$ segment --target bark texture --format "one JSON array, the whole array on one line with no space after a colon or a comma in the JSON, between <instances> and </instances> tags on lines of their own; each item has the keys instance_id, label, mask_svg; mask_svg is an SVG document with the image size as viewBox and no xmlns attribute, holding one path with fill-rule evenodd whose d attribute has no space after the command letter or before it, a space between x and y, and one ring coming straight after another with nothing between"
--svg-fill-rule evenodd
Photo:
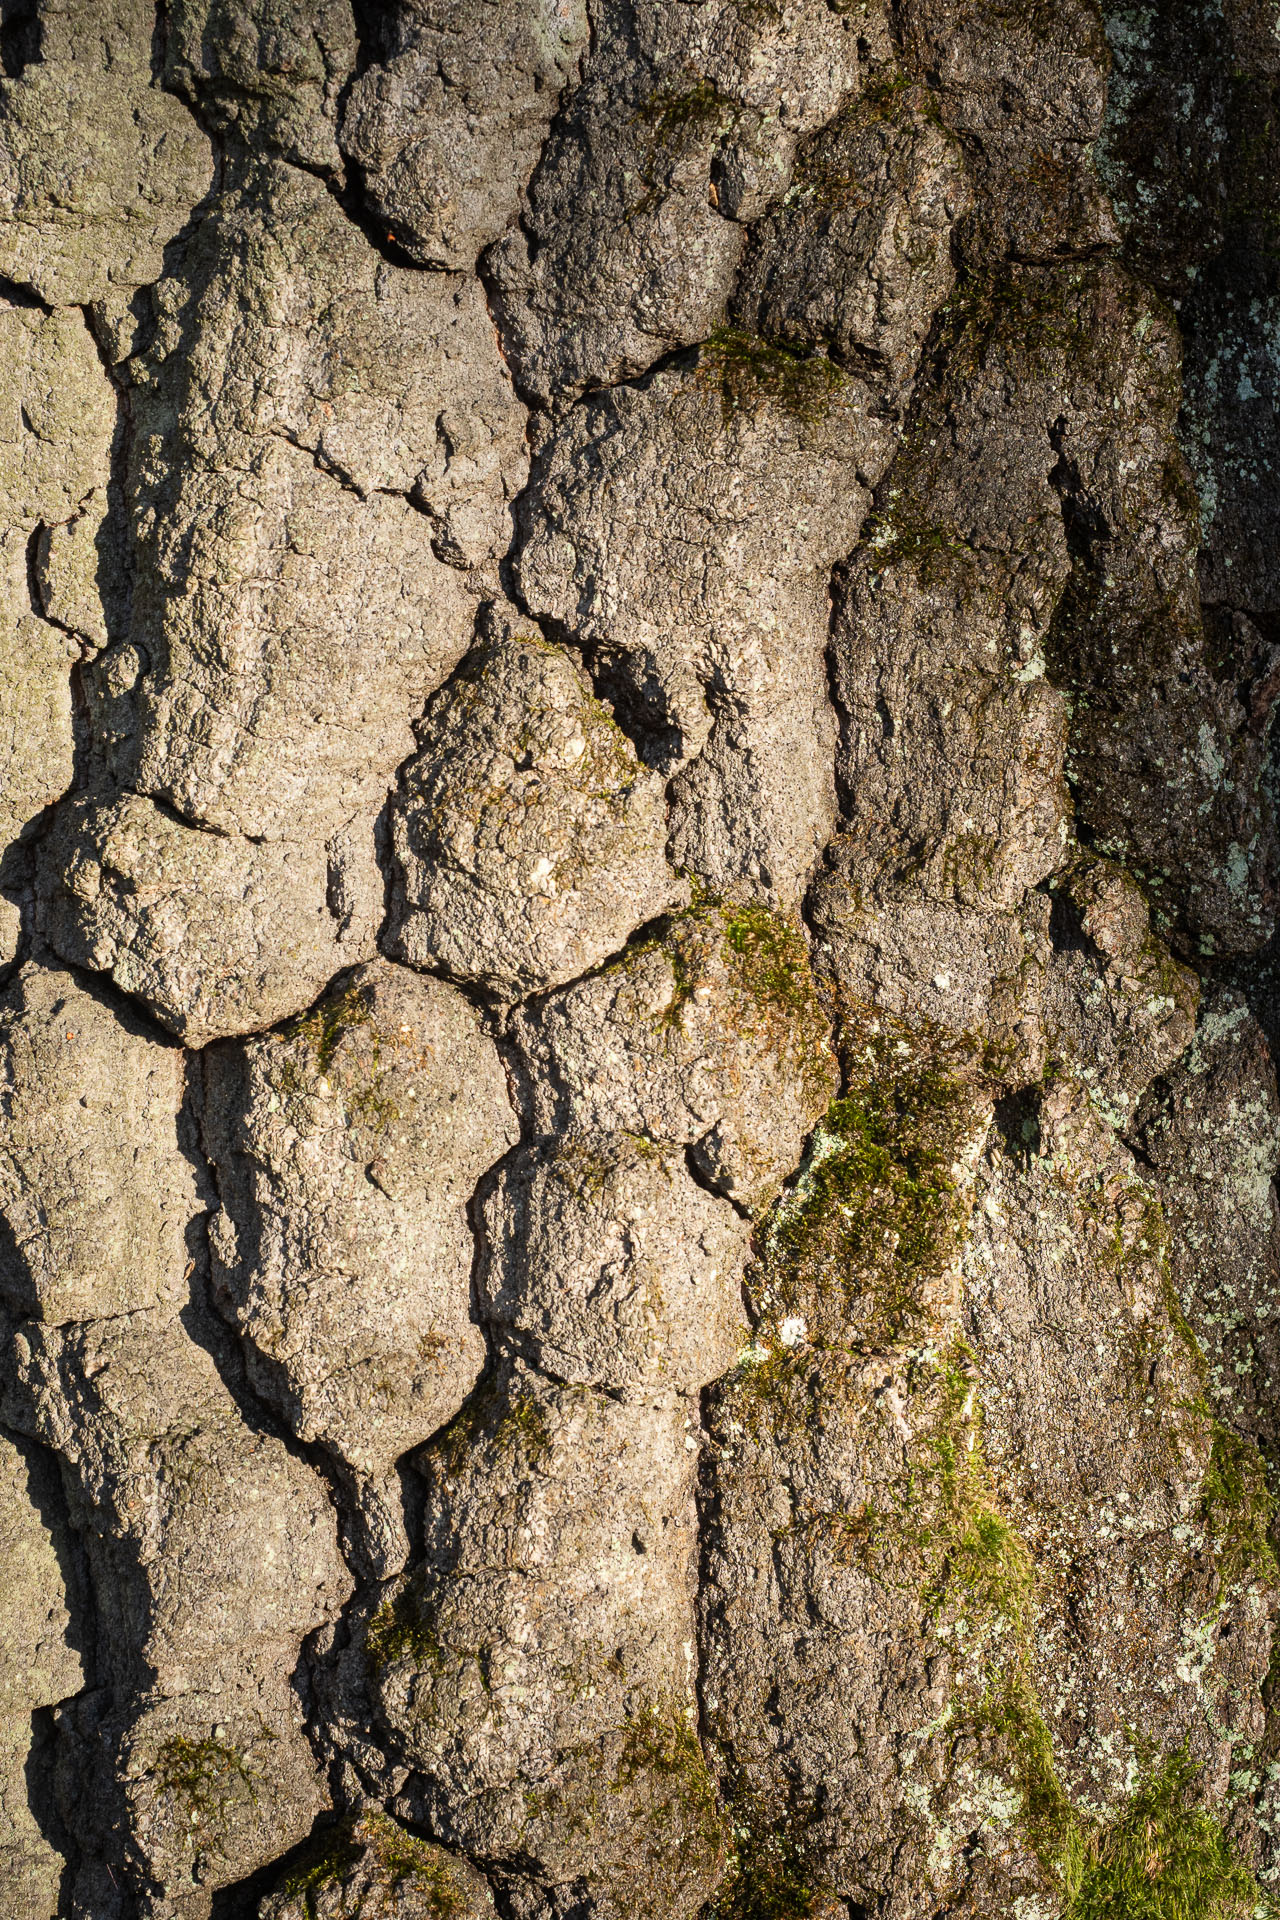
<instances>
[{"instance_id":1,"label":"bark texture","mask_svg":"<svg viewBox=\"0 0 1280 1920\"><path fill-rule=\"evenodd\" d=\"M21 1920L1235 1920L1280 1912L1280 1588L1272 1498L1280 1468L1280 959L1270 718L1280 681L1280 26L1271 0L0 0L0 1915Z\"/></svg>"}]
</instances>

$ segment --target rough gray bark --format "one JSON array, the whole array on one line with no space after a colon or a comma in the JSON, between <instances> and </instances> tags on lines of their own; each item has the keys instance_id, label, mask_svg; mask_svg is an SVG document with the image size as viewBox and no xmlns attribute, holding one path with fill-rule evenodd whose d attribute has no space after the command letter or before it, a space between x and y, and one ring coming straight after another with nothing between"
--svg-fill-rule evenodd
<instances>
[{"instance_id":1,"label":"rough gray bark","mask_svg":"<svg viewBox=\"0 0 1280 1920\"><path fill-rule=\"evenodd\" d=\"M1280 1911L1280 1588L1272 1496L1280 1466L1280 990L1271 711L1280 683L1280 31L1268 0L562 0L0 0L0 1914L22 1920L1227 1920Z\"/></svg>"}]
</instances>

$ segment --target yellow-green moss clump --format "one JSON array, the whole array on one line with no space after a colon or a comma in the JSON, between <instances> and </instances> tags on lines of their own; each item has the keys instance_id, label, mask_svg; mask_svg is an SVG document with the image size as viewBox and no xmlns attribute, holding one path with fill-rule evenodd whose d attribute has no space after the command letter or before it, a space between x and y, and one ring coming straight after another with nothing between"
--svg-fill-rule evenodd
<instances>
[{"instance_id":1,"label":"yellow-green moss clump","mask_svg":"<svg viewBox=\"0 0 1280 1920\"><path fill-rule=\"evenodd\" d=\"M431 1597L422 1590L422 1576L418 1575L381 1604L370 1622L365 1634L364 1649L367 1662L375 1672L382 1671L404 1658L412 1658L418 1666L437 1673L443 1670L448 1656L435 1631L436 1608Z\"/></svg>"},{"instance_id":2,"label":"yellow-green moss clump","mask_svg":"<svg viewBox=\"0 0 1280 1920\"><path fill-rule=\"evenodd\" d=\"M327 1089L331 1075L348 1124L363 1127L378 1135L386 1132L402 1115L388 1091L388 1071L405 1065L405 1042L400 1035L380 1027L375 1020L374 988L369 984L347 987L286 1028L286 1038L293 1043L278 1071L278 1090L285 1098L313 1098Z\"/></svg>"},{"instance_id":3,"label":"yellow-green moss clump","mask_svg":"<svg viewBox=\"0 0 1280 1920\"><path fill-rule=\"evenodd\" d=\"M348 988L323 1002L311 1012L292 1022L286 1030L288 1039L301 1043L313 1057L317 1074L327 1074L332 1066L342 1039L354 1028L367 1026L372 1018L371 994L358 988Z\"/></svg>"},{"instance_id":4,"label":"yellow-green moss clump","mask_svg":"<svg viewBox=\"0 0 1280 1920\"><path fill-rule=\"evenodd\" d=\"M554 1774L513 1790L521 1795L525 1812L524 1843L536 1850L537 1836L572 1837L584 1882L608 1910L632 1903L646 1883L663 1886L680 1912L696 1912L719 1881L725 1855L725 1831L714 1786L687 1708L670 1696L633 1696L634 1708L623 1721L577 1747L561 1751ZM617 1679L621 1673L611 1658L602 1665Z\"/></svg>"},{"instance_id":5,"label":"yellow-green moss clump","mask_svg":"<svg viewBox=\"0 0 1280 1920\"><path fill-rule=\"evenodd\" d=\"M731 993L733 1027L761 1043L799 1086L815 1112L824 1104L835 1084L829 1020L818 997L805 936L799 925L785 914L754 904L728 901L697 891L693 907L668 921L661 931L632 947L613 965L626 965L639 953L660 948L669 954L676 989L661 1019L667 1027L681 1028L698 991L722 967Z\"/></svg>"},{"instance_id":6,"label":"yellow-green moss clump","mask_svg":"<svg viewBox=\"0 0 1280 1920\"><path fill-rule=\"evenodd\" d=\"M864 1071L829 1108L815 1133L807 1161L794 1187L782 1197L763 1229L752 1287L756 1309L772 1324L795 1315L809 1337L871 1351L925 1330L937 1300L935 1286L953 1259L964 1210L960 1165L975 1124L976 1099L971 1085L946 1067L883 1035Z\"/></svg>"},{"instance_id":7,"label":"yellow-green moss clump","mask_svg":"<svg viewBox=\"0 0 1280 1920\"><path fill-rule=\"evenodd\" d=\"M709 1418L716 1436L759 1460L763 1498L781 1449L793 1465L792 1515L773 1540L804 1533L811 1568L857 1565L882 1590L886 1619L902 1604L950 1651L951 1695L944 1718L948 1743L975 1737L1018 1809L1017 1823L1043 1871L1046 1896L1062 1920L1276 1920L1276 1912L1230 1844L1215 1813L1197 1803L1198 1772L1185 1752L1145 1754L1134 1738L1138 1783L1119 1806L1100 1816L1074 1806L1057 1772L1051 1730L1041 1705L1034 1672L1038 1569L1026 1542L1004 1513L986 1456L976 1356L958 1338L945 1350L898 1351L894 1365L908 1436L891 1471L879 1464L867 1364L845 1350L759 1346L720 1387ZM710 1920L803 1920L821 1904L817 1866L802 1820L758 1817L734 1812L735 1852ZM1269 1502L1258 1450L1218 1428L1200 1496L1200 1519L1224 1582L1270 1577ZM833 1425L867 1420L868 1495L855 1509L834 1511L823 1498L821 1480L795 1468ZM946 1821L946 1783L940 1781L934 1812Z\"/></svg>"},{"instance_id":8,"label":"yellow-green moss clump","mask_svg":"<svg viewBox=\"0 0 1280 1920\"><path fill-rule=\"evenodd\" d=\"M1077 1821L1067 1837L1057 1866L1063 1899L1063 1920L1253 1920L1253 1916L1274 1916L1277 1910L1247 1866L1238 1859L1214 1815L1194 1802L1196 1770L1184 1751L1149 1765L1118 1818L1105 1825Z\"/></svg>"},{"instance_id":9,"label":"yellow-green moss clump","mask_svg":"<svg viewBox=\"0 0 1280 1920\"><path fill-rule=\"evenodd\" d=\"M802 1822L788 1818L770 1821L755 1808L736 1808L732 1850L729 1856L725 1879L707 1910L706 1920L810 1920L820 1895L811 1873Z\"/></svg>"},{"instance_id":10,"label":"yellow-green moss clump","mask_svg":"<svg viewBox=\"0 0 1280 1920\"><path fill-rule=\"evenodd\" d=\"M319 1910L318 1896L328 1887L345 1887L341 1911L355 1920L366 1911L391 1912L387 1896L399 1906L397 1894L403 1883L412 1883L412 1912L431 1915L434 1920L459 1920L476 1909L457 1862L439 1848L412 1835L379 1810L373 1809L322 1834L278 1885L267 1910L283 1919L294 1914L315 1920Z\"/></svg>"},{"instance_id":11,"label":"yellow-green moss clump","mask_svg":"<svg viewBox=\"0 0 1280 1920\"><path fill-rule=\"evenodd\" d=\"M1030 1673L1037 1573L1025 1543L997 1510L977 1429L977 1444L958 1449L945 1425L932 1436L943 1480L942 1574L931 1604L936 1614L965 1615L980 1653L976 1672L970 1671L953 1706L955 1722L1000 1740L1022 1802L1022 1827L1060 1904L1061 1920L1269 1920L1279 1911L1237 1855L1214 1814L1197 1801L1198 1770L1185 1751L1148 1757L1136 1785L1119 1809L1098 1817L1074 1807L1057 1776L1051 1736ZM1205 1478L1204 1509L1220 1516L1229 1506L1232 1550L1271 1552L1258 1528L1261 1463L1254 1449L1223 1437ZM954 1406L963 1377L958 1369L950 1400Z\"/></svg>"},{"instance_id":12,"label":"yellow-green moss clump","mask_svg":"<svg viewBox=\"0 0 1280 1920\"><path fill-rule=\"evenodd\" d=\"M195 1742L179 1736L166 1742L158 1751L152 1771L161 1791L173 1795L186 1809L194 1827L219 1823L231 1803L257 1799L257 1786L244 1758L225 1742L211 1736Z\"/></svg>"},{"instance_id":13,"label":"yellow-green moss clump","mask_svg":"<svg viewBox=\"0 0 1280 1920\"><path fill-rule=\"evenodd\" d=\"M653 149L681 151L691 140L708 138L729 129L737 118L738 108L732 100L721 93L711 81L703 77L689 88L657 90L641 102L633 117L635 123L646 128Z\"/></svg>"},{"instance_id":14,"label":"yellow-green moss clump","mask_svg":"<svg viewBox=\"0 0 1280 1920\"><path fill-rule=\"evenodd\" d=\"M291 1867L274 1891L274 1903L278 1906L293 1902L309 1920L315 1920L318 1894L327 1887L339 1883L360 1861L363 1851L362 1842L354 1837L355 1820L349 1819L315 1837L299 1860Z\"/></svg>"},{"instance_id":15,"label":"yellow-green moss clump","mask_svg":"<svg viewBox=\"0 0 1280 1920\"><path fill-rule=\"evenodd\" d=\"M765 1039L775 1054L792 1069L806 1090L823 1087L830 1069L829 1023L817 997L806 940L798 926L783 915L755 905L740 906L722 905L718 910L722 927L721 954L744 1007L748 1028Z\"/></svg>"},{"instance_id":16,"label":"yellow-green moss clump","mask_svg":"<svg viewBox=\"0 0 1280 1920\"><path fill-rule=\"evenodd\" d=\"M1267 1485L1265 1464L1257 1448L1215 1420L1210 1458L1201 1489L1201 1521L1209 1535L1223 1591L1258 1582L1272 1588L1280 1583L1280 1574L1270 1536L1275 1514L1275 1499Z\"/></svg>"},{"instance_id":17,"label":"yellow-green moss clump","mask_svg":"<svg viewBox=\"0 0 1280 1920\"><path fill-rule=\"evenodd\" d=\"M667 1700L640 1710L627 1724L611 1781L611 1791L621 1794L636 1793L649 1805L659 1844L667 1827L679 1835L683 1850L701 1863L701 1872L713 1874L724 1850L724 1831L716 1793L697 1734L684 1710Z\"/></svg>"}]
</instances>

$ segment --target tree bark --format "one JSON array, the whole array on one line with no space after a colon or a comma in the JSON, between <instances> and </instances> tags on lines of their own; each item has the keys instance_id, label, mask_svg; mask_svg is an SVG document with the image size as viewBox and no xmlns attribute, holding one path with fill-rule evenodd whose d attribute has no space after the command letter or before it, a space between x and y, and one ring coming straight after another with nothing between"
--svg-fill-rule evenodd
<instances>
[{"instance_id":1,"label":"tree bark","mask_svg":"<svg viewBox=\"0 0 1280 1920\"><path fill-rule=\"evenodd\" d=\"M1266 0L557 0L4 0L0 7L0 1103L0 1908L18 1920L854 1920L1217 1920L1269 1912L1280 1865L1274 1486L1280 1454L1280 1016L1271 709L1280 685L1280 34Z\"/></svg>"}]
</instances>

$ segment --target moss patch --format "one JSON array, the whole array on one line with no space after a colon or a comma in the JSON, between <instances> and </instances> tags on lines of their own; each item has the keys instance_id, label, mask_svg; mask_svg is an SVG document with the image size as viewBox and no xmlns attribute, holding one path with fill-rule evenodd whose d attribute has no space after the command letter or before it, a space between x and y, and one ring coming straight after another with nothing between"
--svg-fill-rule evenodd
<instances>
[{"instance_id":1,"label":"moss patch","mask_svg":"<svg viewBox=\"0 0 1280 1920\"><path fill-rule=\"evenodd\" d=\"M423 1468L447 1484L484 1456L517 1453L530 1471L543 1463L554 1448L549 1408L532 1393L504 1391L492 1375L482 1380L457 1416L432 1443ZM369 1624L364 1641L366 1660L376 1673L407 1657L424 1670L440 1673L453 1657L475 1659L487 1685L487 1650L445 1645L437 1635L438 1593L429 1569L422 1568L384 1602Z\"/></svg>"},{"instance_id":2,"label":"moss patch","mask_svg":"<svg viewBox=\"0 0 1280 1920\"><path fill-rule=\"evenodd\" d=\"M814 1910L817 1894L805 1841L804 1823L794 1818L768 1819L756 1806L736 1806L733 1842L725 1879L706 1911L706 1920L807 1920Z\"/></svg>"},{"instance_id":3,"label":"moss patch","mask_svg":"<svg viewBox=\"0 0 1280 1920\"><path fill-rule=\"evenodd\" d=\"M1276 1915L1251 1871L1236 1855L1217 1818L1195 1800L1199 1773L1185 1751L1149 1758L1132 1793L1112 1817L1085 1814L1071 1803L1057 1775L1050 1734L1030 1672L1036 1574L1025 1543L996 1509L980 1443L967 1452L957 1473L939 1452L951 1490L945 1503L950 1529L943 1575L934 1603L938 1611L961 1608L978 1630L984 1649L978 1695L958 1703L957 1722L1001 1741L1022 1801L1022 1828L1061 1904L1062 1920L1245 1920L1246 1916ZM1233 1502L1233 1511L1251 1507L1251 1469L1239 1464L1229 1447L1205 1484Z\"/></svg>"},{"instance_id":4,"label":"moss patch","mask_svg":"<svg viewBox=\"0 0 1280 1920\"><path fill-rule=\"evenodd\" d=\"M505 1393L494 1377L483 1379L457 1416L432 1444L429 1460L440 1469L446 1479L456 1478L475 1449L483 1447L490 1452L522 1451L526 1466L537 1467L550 1455L553 1444L548 1408L531 1393Z\"/></svg>"},{"instance_id":5,"label":"moss patch","mask_svg":"<svg viewBox=\"0 0 1280 1920\"><path fill-rule=\"evenodd\" d=\"M157 1753L152 1772L160 1789L176 1798L188 1811L193 1827L207 1826L219 1822L232 1802L257 1801L257 1785L244 1757L223 1741L213 1737L195 1741L178 1736L166 1742Z\"/></svg>"},{"instance_id":6,"label":"moss patch","mask_svg":"<svg viewBox=\"0 0 1280 1920\"><path fill-rule=\"evenodd\" d=\"M294 1021L286 1030L286 1038L301 1045L312 1056L317 1075L326 1075L332 1066L343 1038L355 1028L367 1026L372 1021L372 1008L369 993L353 987L325 1002L308 1014Z\"/></svg>"},{"instance_id":7,"label":"moss patch","mask_svg":"<svg viewBox=\"0 0 1280 1920\"><path fill-rule=\"evenodd\" d=\"M367 1662L374 1671L383 1671L402 1659L410 1658L420 1667L433 1672L443 1671L448 1656L435 1631L435 1609L416 1581L411 1581L381 1605L373 1617L366 1632L364 1647Z\"/></svg>"},{"instance_id":8,"label":"moss patch","mask_svg":"<svg viewBox=\"0 0 1280 1920\"><path fill-rule=\"evenodd\" d=\"M438 1920L459 1920L472 1905L465 1889L460 1885L455 1863L440 1849L415 1837L379 1810L371 1810L319 1836L316 1844L281 1882L276 1895L298 1903L307 1920L316 1920L319 1894L327 1887L340 1885L363 1867L362 1880L380 1883L393 1893L403 1882L411 1881L413 1910ZM342 1905L354 1917L365 1911L367 1889L355 1890L356 1906Z\"/></svg>"},{"instance_id":9,"label":"moss patch","mask_svg":"<svg viewBox=\"0 0 1280 1920\"><path fill-rule=\"evenodd\" d=\"M734 328L722 328L713 333L699 354L695 377L696 385L718 394L726 425L741 411L756 411L763 405L773 405L793 419L812 424L826 413L835 395L845 384L845 375L824 355L805 356L777 342Z\"/></svg>"},{"instance_id":10,"label":"moss patch","mask_svg":"<svg viewBox=\"0 0 1280 1920\"><path fill-rule=\"evenodd\" d=\"M1212 1541L1216 1567L1225 1590L1256 1583L1274 1587L1280 1583L1280 1572L1270 1538L1276 1501L1267 1485L1265 1464L1257 1448L1215 1420L1210 1458L1201 1489L1201 1519Z\"/></svg>"},{"instance_id":11,"label":"moss patch","mask_svg":"<svg viewBox=\"0 0 1280 1920\"><path fill-rule=\"evenodd\" d=\"M1057 1773L1050 1730L1038 1698L1033 1671L1037 1572L1027 1545L1001 1510L984 1451L975 1358L959 1340L941 1356L924 1349L901 1373L911 1435L900 1472L877 1480L875 1499L851 1513L797 1510L788 1531L803 1531L839 1564L855 1563L890 1591L916 1596L939 1641L951 1648L955 1678L946 1722L956 1739L977 1737L1021 1802L1019 1823L1065 1920L1242 1920L1245 1915L1273 1915L1252 1875L1235 1854L1214 1814L1196 1803L1197 1772L1185 1753L1149 1757L1129 1798L1109 1816L1094 1816L1073 1806ZM846 1355L776 1351L738 1369L722 1407L742 1432L768 1432L792 1450L806 1426L819 1430L851 1383L865 1396L865 1375ZM739 1834L739 1855L714 1914L728 1920L806 1916L815 1895L801 1827L755 1822ZM1270 1550L1265 1536L1270 1509L1256 1451L1220 1433L1201 1496L1205 1524L1218 1531L1218 1553L1232 1552L1248 1574Z\"/></svg>"},{"instance_id":12,"label":"moss patch","mask_svg":"<svg viewBox=\"0 0 1280 1920\"><path fill-rule=\"evenodd\" d=\"M1277 1910L1246 1865L1236 1856L1219 1823L1208 1810L1195 1804L1196 1770L1184 1751L1149 1766L1119 1817L1109 1824L1088 1826L1078 1822L1067 1838L1058 1864L1065 1920L1246 1920L1255 1915L1273 1916Z\"/></svg>"},{"instance_id":13,"label":"moss patch","mask_svg":"<svg viewBox=\"0 0 1280 1920\"><path fill-rule=\"evenodd\" d=\"M790 1315L801 1318L809 1335L865 1348L881 1348L919 1330L928 1319L927 1282L941 1273L954 1254L963 1208L956 1177L957 1161L974 1121L974 1095L965 1082L930 1057L898 1052L892 1036L878 1036L871 1058L843 1097L833 1102L817 1129L807 1162L795 1186L781 1198L763 1230L751 1285L757 1308L772 1323Z\"/></svg>"},{"instance_id":14,"label":"moss patch","mask_svg":"<svg viewBox=\"0 0 1280 1920\"><path fill-rule=\"evenodd\" d=\"M671 1697L646 1698L633 1693L634 1709L623 1722L576 1747L561 1751L554 1773L522 1791L527 1823L554 1835L572 1834L584 1860L584 1880L610 1892L609 1909L619 1900L629 1906L647 1877L674 1895L696 1888L703 1898L714 1884L725 1852L725 1835L715 1788L686 1708ZM620 1680L616 1662L606 1659L605 1668Z\"/></svg>"},{"instance_id":15,"label":"moss patch","mask_svg":"<svg viewBox=\"0 0 1280 1920\"><path fill-rule=\"evenodd\" d=\"M732 997L734 1027L761 1043L803 1088L815 1111L827 1100L835 1081L829 1022L817 994L806 938L800 926L787 916L753 903L741 904L702 895L691 909L667 922L662 932L631 947L610 966L627 966L640 954L657 950L668 954L674 979L674 994L660 1017L664 1027L681 1028L701 986L713 983L717 966L724 967Z\"/></svg>"},{"instance_id":16,"label":"moss patch","mask_svg":"<svg viewBox=\"0 0 1280 1920\"><path fill-rule=\"evenodd\" d=\"M873 201L868 181L874 176L875 164L864 146L859 152L851 148L851 141L872 130L890 125L906 129L914 117L927 118L940 125L930 90L898 69L881 74L827 126L800 142L784 206L857 213ZM891 136L879 135L883 150L892 153Z\"/></svg>"},{"instance_id":17,"label":"moss patch","mask_svg":"<svg viewBox=\"0 0 1280 1920\"><path fill-rule=\"evenodd\" d=\"M641 1710L628 1722L610 1785L613 1793L630 1793L639 1788L649 1806L653 1823L660 1829L671 1828L670 1841L701 1856L703 1871L711 1871L722 1854L724 1835L716 1793L697 1735L687 1716L675 1703L663 1702Z\"/></svg>"},{"instance_id":18,"label":"moss patch","mask_svg":"<svg viewBox=\"0 0 1280 1920\"><path fill-rule=\"evenodd\" d=\"M334 1097L341 1101L347 1124L381 1137L403 1116L389 1088L392 1070L401 1071L413 1057L405 1037L380 1026L375 1019L373 988L367 985L347 989L286 1028L285 1037L292 1044L275 1077L280 1095L292 1100Z\"/></svg>"},{"instance_id":19,"label":"moss patch","mask_svg":"<svg viewBox=\"0 0 1280 1920\"><path fill-rule=\"evenodd\" d=\"M822 1096L830 1066L828 1022L817 997L806 940L799 927L785 916L756 905L720 907L722 930L721 953L740 998L747 1004L749 1024L793 1070L809 1092Z\"/></svg>"},{"instance_id":20,"label":"moss patch","mask_svg":"<svg viewBox=\"0 0 1280 1920\"><path fill-rule=\"evenodd\" d=\"M691 140L712 138L733 126L739 112L736 104L720 92L708 78L702 77L686 88L657 90L642 101L633 116L634 122L645 129L652 148L681 150Z\"/></svg>"},{"instance_id":21,"label":"moss patch","mask_svg":"<svg viewBox=\"0 0 1280 1920\"><path fill-rule=\"evenodd\" d=\"M275 1898L299 1903L307 1920L315 1920L318 1894L327 1887L339 1883L358 1864L363 1852L362 1843L354 1837L355 1821L349 1820L316 1836L303 1855L282 1879L273 1891Z\"/></svg>"}]
</instances>

